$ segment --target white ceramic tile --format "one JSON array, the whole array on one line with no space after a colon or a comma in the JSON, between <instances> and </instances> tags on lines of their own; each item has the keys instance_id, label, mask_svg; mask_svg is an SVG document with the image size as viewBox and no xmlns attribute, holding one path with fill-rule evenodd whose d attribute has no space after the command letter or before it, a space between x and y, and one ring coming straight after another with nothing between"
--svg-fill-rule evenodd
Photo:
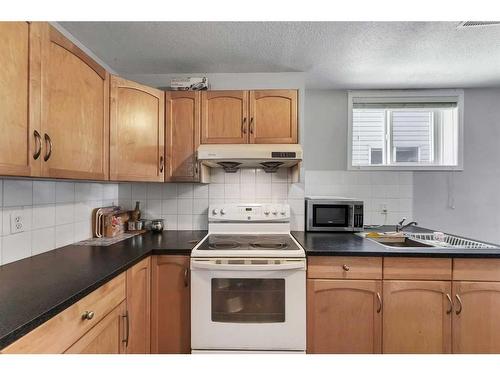
<instances>
[{"instance_id":1,"label":"white ceramic tile","mask_svg":"<svg viewBox=\"0 0 500 375\"><path fill-rule=\"evenodd\" d=\"M293 183L288 186L288 197L291 199L300 199L304 198L305 194L305 184L303 183Z\"/></svg>"},{"instance_id":2,"label":"white ceramic tile","mask_svg":"<svg viewBox=\"0 0 500 375\"><path fill-rule=\"evenodd\" d=\"M60 225L72 223L74 222L74 203L57 203L56 206L56 225Z\"/></svg>"},{"instance_id":3,"label":"white ceramic tile","mask_svg":"<svg viewBox=\"0 0 500 375\"><path fill-rule=\"evenodd\" d=\"M78 202L74 204L74 222L78 222L87 220L91 220L92 216L92 212L94 207L92 207L91 201L86 201L88 202Z\"/></svg>"},{"instance_id":4,"label":"white ceramic tile","mask_svg":"<svg viewBox=\"0 0 500 375\"><path fill-rule=\"evenodd\" d=\"M75 183L75 201L78 202L83 202L88 201L93 199L92 196L92 191L91 189L92 183Z\"/></svg>"},{"instance_id":5,"label":"white ceramic tile","mask_svg":"<svg viewBox=\"0 0 500 375\"><path fill-rule=\"evenodd\" d=\"M225 200L222 198L209 198L209 206L217 206L225 203Z\"/></svg>"},{"instance_id":6,"label":"white ceramic tile","mask_svg":"<svg viewBox=\"0 0 500 375\"><path fill-rule=\"evenodd\" d=\"M247 170L246 168L241 170L240 175L240 180L242 185L254 185L256 182L256 170L252 168L248 168Z\"/></svg>"},{"instance_id":7,"label":"white ceramic tile","mask_svg":"<svg viewBox=\"0 0 500 375\"><path fill-rule=\"evenodd\" d=\"M128 199L119 198L118 204L123 208L121 209L127 210L131 210L134 208L134 204L132 200Z\"/></svg>"},{"instance_id":8,"label":"white ceramic tile","mask_svg":"<svg viewBox=\"0 0 500 375\"><path fill-rule=\"evenodd\" d=\"M56 248L68 245L74 242L74 227L73 223L69 223L71 224L60 225L55 227L56 243Z\"/></svg>"},{"instance_id":9,"label":"white ceramic tile","mask_svg":"<svg viewBox=\"0 0 500 375\"><path fill-rule=\"evenodd\" d=\"M150 199L152 200L147 200L147 201L144 208L144 212L145 218L155 219L160 217L162 213L162 201L159 199Z\"/></svg>"},{"instance_id":10,"label":"white ceramic tile","mask_svg":"<svg viewBox=\"0 0 500 375\"><path fill-rule=\"evenodd\" d=\"M5 264L9 263L26 258L31 256L31 232L23 232L2 237L2 264Z\"/></svg>"},{"instance_id":11,"label":"white ceramic tile","mask_svg":"<svg viewBox=\"0 0 500 375\"><path fill-rule=\"evenodd\" d=\"M225 181L225 173L222 168L211 168L210 175L210 182L213 183L224 183Z\"/></svg>"},{"instance_id":12,"label":"white ceramic tile","mask_svg":"<svg viewBox=\"0 0 500 375\"><path fill-rule=\"evenodd\" d=\"M413 196L413 185L399 185L399 197L402 198L412 198Z\"/></svg>"},{"instance_id":13,"label":"white ceramic tile","mask_svg":"<svg viewBox=\"0 0 500 375\"><path fill-rule=\"evenodd\" d=\"M24 206L31 205L33 201L33 185L32 181L22 180L4 180L3 189L3 207Z\"/></svg>"},{"instance_id":14,"label":"white ceramic tile","mask_svg":"<svg viewBox=\"0 0 500 375\"><path fill-rule=\"evenodd\" d=\"M192 229L195 230L207 230L208 228L208 219L206 215L193 215L193 220Z\"/></svg>"},{"instance_id":15,"label":"white ceramic tile","mask_svg":"<svg viewBox=\"0 0 500 375\"><path fill-rule=\"evenodd\" d=\"M177 197L177 184L173 183L165 183L164 185L163 183L162 199L178 198Z\"/></svg>"},{"instance_id":16,"label":"white ceramic tile","mask_svg":"<svg viewBox=\"0 0 500 375\"><path fill-rule=\"evenodd\" d=\"M359 171L357 175L357 179L356 183L359 185L370 185L371 183L371 173L373 172L363 171Z\"/></svg>"},{"instance_id":17,"label":"white ceramic tile","mask_svg":"<svg viewBox=\"0 0 500 375\"><path fill-rule=\"evenodd\" d=\"M55 249L55 227L48 227L50 228L45 228L32 231L31 246L31 252L33 256Z\"/></svg>"},{"instance_id":18,"label":"white ceramic tile","mask_svg":"<svg viewBox=\"0 0 500 375\"><path fill-rule=\"evenodd\" d=\"M234 173L225 173L225 179L224 183L227 184L240 184L240 170L238 170Z\"/></svg>"},{"instance_id":19,"label":"white ceramic tile","mask_svg":"<svg viewBox=\"0 0 500 375\"><path fill-rule=\"evenodd\" d=\"M121 183L119 184L118 185L118 196L121 200L121 198L131 200L132 198L132 185L129 183Z\"/></svg>"},{"instance_id":20,"label":"white ceramic tile","mask_svg":"<svg viewBox=\"0 0 500 375\"><path fill-rule=\"evenodd\" d=\"M256 199L256 185L254 184L241 184L240 191L240 200L241 202L250 203L254 202Z\"/></svg>"},{"instance_id":21,"label":"white ceramic tile","mask_svg":"<svg viewBox=\"0 0 500 375\"><path fill-rule=\"evenodd\" d=\"M0 180L0 208L3 207L3 184L4 182L1 178ZM0 257L1 259L1 255L0 253ZM1 244L1 239L0 242Z\"/></svg>"},{"instance_id":22,"label":"white ceramic tile","mask_svg":"<svg viewBox=\"0 0 500 375\"><path fill-rule=\"evenodd\" d=\"M207 216L208 212L208 198L204 199L194 199L193 201L192 210L192 214L195 215L203 215Z\"/></svg>"},{"instance_id":23,"label":"white ceramic tile","mask_svg":"<svg viewBox=\"0 0 500 375\"><path fill-rule=\"evenodd\" d=\"M193 215L178 215L177 218L178 218L177 225L177 230L192 230L193 226Z\"/></svg>"},{"instance_id":24,"label":"white ceramic tile","mask_svg":"<svg viewBox=\"0 0 500 375\"><path fill-rule=\"evenodd\" d=\"M288 183L288 168L281 168L277 170L277 172L271 174L271 179L273 184L276 183Z\"/></svg>"},{"instance_id":25,"label":"white ceramic tile","mask_svg":"<svg viewBox=\"0 0 500 375\"><path fill-rule=\"evenodd\" d=\"M93 200L102 199L100 200L104 199L104 193L103 184L97 183L92 183L91 186L91 199Z\"/></svg>"},{"instance_id":26,"label":"white ceramic tile","mask_svg":"<svg viewBox=\"0 0 500 375\"><path fill-rule=\"evenodd\" d=\"M265 173L264 170L260 169L256 169L256 183L259 184L270 184L272 181L272 174L270 173Z\"/></svg>"},{"instance_id":27,"label":"white ceramic tile","mask_svg":"<svg viewBox=\"0 0 500 375\"><path fill-rule=\"evenodd\" d=\"M132 200L134 201L139 200L145 200L147 197L147 184L143 183L133 183L131 186L131 190Z\"/></svg>"},{"instance_id":28,"label":"white ceramic tile","mask_svg":"<svg viewBox=\"0 0 500 375\"><path fill-rule=\"evenodd\" d=\"M184 183L182 184L178 184L177 190L177 197L181 199L192 199L193 197L193 184L189 183Z\"/></svg>"},{"instance_id":29,"label":"white ceramic tile","mask_svg":"<svg viewBox=\"0 0 500 375\"><path fill-rule=\"evenodd\" d=\"M3 263L2 260L3 256L2 251L2 238L0 235L0 267Z\"/></svg>"},{"instance_id":30,"label":"white ceramic tile","mask_svg":"<svg viewBox=\"0 0 500 375\"><path fill-rule=\"evenodd\" d=\"M413 183L413 172L400 172L399 175L399 184L402 185L412 185Z\"/></svg>"},{"instance_id":31,"label":"white ceramic tile","mask_svg":"<svg viewBox=\"0 0 500 375\"><path fill-rule=\"evenodd\" d=\"M194 184L193 187L193 197L196 198L208 198L209 194L209 184Z\"/></svg>"},{"instance_id":32,"label":"white ceramic tile","mask_svg":"<svg viewBox=\"0 0 500 375\"><path fill-rule=\"evenodd\" d=\"M178 211L177 210L177 199L175 198L173 199L166 199L162 201L162 214L165 215L176 215Z\"/></svg>"},{"instance_id":33,"label":"white ceramic tile","mask_svg":"<svg viewBox=\"0 0 500 375\"><path fill-rule=\"evenodd\" d=\"M87 221L76 222L73 224L74 228L74 238L73 242L78 242L92 237L91 227L91 223L88 219Z\"/></svg>"},{"instance_id":34,"label":"white ceramic tile","mask_svg":"<svg viewBox=\"0 0 500 375\"><path fill-rule=\"evenodd\" d=\"M213 183L209 184L209 196L210 200L215 199L224 199L225 184Z\"/></svg>"},{"instance_id":35,"label":"white ceramic tile","mask_svg":"<svg viewBox=\"0 0 500 375\"><path fill-rule=\"evenodd\" d=\"M293 216L300 215L304 215L305 205L305 204L303 199L290 199L289 198L288 203L290 205L291 215Z\"/></svg>"},{"instance_id":36,"label":"white ceramic tile","mask_svg":"<svg viewBox=\"0 0 500 375\"><path fill-rule=\"evenodd\" d=\"M56 183L51 181L33 181L33 204L37 205L47 204L51 204L55 203L55 197Z\"/></svg>"},{"instance_id":37,"label":"white ceramic tile","mask_svg":"<svg viewBox=\"0 0 500 375\"><path fill-rule=\"evenodd\" d=\"M147 199L162 199L162 192L163 188L162 184L158 183L151 183L147 184Z\"/></svg>"},{"instance_id":38,"label":"white ceramic tile","mask_svg":"<svg viewBox=\"0 0 500 375\"><path fill-rule=\"evenodd\" d=\"M47 205L33 206L32 213L32 229L34 230L38 229L51 227L55 225L56 209L55 203Z\"/></svg>"},{"instance_id":39,"label":"white ceramic tile","mask_svg":"<svg viewBox=\"0 0 500 375\"><path fill-rule=\"evenodd\" d=\"M255 195L256 199L260 199L262 198L266 199L266 198L270 199L272 195L271 184L260 184L258 183L257 182L255 191L256 191Z\"/></svg>"},{"instance_id":40,"label":"white ceramic tile","mask_svg":"<svg viewBox=\"0 0 500 375\"><path fill-rule=\"evenodd\" d=\"M162 215L162 217L164 220L164 229L167 230L177 230L177 215Z\"/></svg>"},{"instance_id":41,"label":"white ceramic tile","mask_svg":"<svg viewBox=\"0 0 500 375\"><path fill-rule=\"evenodd\" d=\"M74 202L75 198L75 183L69 182L56 182L56 203L65 203Z\"/></svg>"},{"instance_id":42,"label":"white ceramic tile","mask_svg":"<svg viewBox=\"0 0 500 375\"><path fill-rule=\"evenodd\" d=\"M181 215L187 215L187 214L191 215L193 210L193 200L191 199L178 199L177 203L178 207L178 214Z\"/></svg>"},{"instance_id":43,"label":"white ceramic tile","mask_svg":"<svg viewBox=\"0 0 500 375\"><path fill-rule=\"evenodd\" d=\"M225 200L232 199L238 200L240 197L240 184L225 184L225 188L224 196Z\"/></svg>"},{"instance_id":44,"label":"white ceramic tile","mask_svg":"<svg viewBox=\"0 0 500 375\"><path fill-rule=\"evenodd\" d=\"M303 231L304 229L304 221L305 219L303 215L293 215L291 218L290 225L290 229L293 231Z\"/></svg>"},{"instance_id":45,"label":"white ceramic tile","mask_svg":"<svg viewBox=\"0 0 500 375\"><path fill-rule=\"evenodd\" d=\"M274 200L285 200L287 199L288 189L288 185L279 183L277 184L273 183L271 189L272 189L272 193L271 198Z\"/></svg>"},{"instance_id":46,"label":"white ceramic tile","mask_svg":"<svg viewBox=\"0 0 500 375\"><path fill-rule=\"evenodd\" d=\"M399 199L398 205L398 210L401 212L411 212L413 209L413 203L412 199L404 198L406 199Z\"/></svg>"},{"instance_id":47,"label":"white ceramic tile","mask_svg":"<svg viewBox=\"0 0 500 375\"><path fill-rule=\"evenodd\" d=\"M107 183L109 184L103 184L103 199L113 200L117 200L119 196L118 188L118 184L111 184ZM161 192L160 190L160 195L159 199L161 199Z\"/></svg>"}]
</instances>

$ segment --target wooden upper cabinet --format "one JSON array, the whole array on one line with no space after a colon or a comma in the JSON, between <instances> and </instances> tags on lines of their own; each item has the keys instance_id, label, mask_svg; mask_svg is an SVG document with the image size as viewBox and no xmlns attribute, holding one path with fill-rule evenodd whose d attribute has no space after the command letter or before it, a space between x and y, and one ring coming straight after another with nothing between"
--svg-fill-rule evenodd
<instances>
[{"instance_id":1,"label":"wooden upper cabinet","mask_svg":"<svg viewBox=\"0 0 500 375\"><path fill-rule=\"evenodd\" d=\"M39 117L40 83L40 71L39 56L40 52L39 37L33 30L32 25L26 22L0 22L0 94L1 98L0 103L0 175L25 176L40 176L41 145Z\"/></svg>"},{"instance_id":2,"label":"wooden upper cabinet","mask_svg":"<svg viewBox=\"0 0 500 375\"><path fill-rule=\"evenodd\" d=\"M237 144L248 143L248 91L202 91L201 95L202 105L201 140L201 144Z\"/></svg>"},{"instance_id":3,"label":"wooden upper cabinet","mask_svg":"<svg viewBox=\"0 0 500 375\"><path fill-rule=\"evenodd\" d=\"M129 328L129 336L125 351L129 354L146 354L150 353L151 321L151 257L147 257L126 271L126 300Z\"/></svg>"},{"instance_id":4,"label":"wooden upper cabinet","mask_svg":"<svg viewBox=\"0 0 500 375\"><path fill-rule=\"evenodd\" d=\"M468 353L476 353L480 354L495 353L500 354L500 321L499 317L500 305L500 282L453 282L453 290L455 310L453 314L453 353L463 354Z\"/></svg>"},{"instance_id":5,"label":"wooden upper cabinet","mask_svg":"<svg viewBox=\"0 0 500 375\"><path fill-rule=\"evenodd\" d=\"M200 143L200 125L201 93L194 91L165 92L166 110L166 162L165 181L199 181L199 173L196 155L197 149Z\"/></svg>"},{"instance_id":6,"label":"wooden upper cabinet","mask_svg":"<svg viewBox=\"0 0 500 375\"><path fill-rule=\"evenodd\" d=\"M451 352L451 321L452 307L449 298L451 294L451 282L441 281L384 281L383 286L383 353L424 353L435 354Z\"/></svg>"},{"instance_id":7,"label":"wooden upper cabinet","mask_svg":"<svg viewBox=\"0 0 500 375\"><path fill-rule=\"evenodd\" d=\"M297 90L260 90L258 91L250 91L249 102L250 113L249 126L249 143L266 143L270 144L289 143L297 143L298 139L297 120Z\"/></svg>"},{"instance_id":8,"label":"wooden upper cabinet","mask_svg":"<svg viewBox=\"0 0 500 375\"><path fill-rule=\"evenodd\" d=\"M381 353L382 345L382 282L373 280L328 280L308 279L307 284L307 353Z\"/></svg>"},{"instance_id":9,"label":"wooden upper cabinet","mask_svg":"<svg viewBox=\"0 0 500 375\"><path fill-rule=\"evenodd\" d=\"M41 93L41 125L43 132L42 172L44 177L100 180L108 180L109 164L108 150L109 146L109 74L80 49L47 23L40 23L33 26L39 27L41 36L41 70L42 74Z\"/></svg>"},{"instance_id":10,"label":"wooden upper cabinet","mask_svg":"<svg viewBox=\"0 0 500 375\"><path fill-rule=\"evenodd\" d=\"M111 76L110 107L110 179L120 181L152 181L163 182L164 178L165 159L164 150L164 92L144 85L115 76Z\"/></svg>"},{"instance_id":11,"label":"wooden upper cabinet","mask_svg":"<svg viewBox=\"0 0 500 375\"><path fill-rule=\"evenodd\" d=\"M152 320L151 331L152 335L151 352L157 354L190 353L191 349L190 332L190 290L189 275L190 260L189 256L183 256L165 255L153 257L152 268Z\"/></svg>"}]
</instances>

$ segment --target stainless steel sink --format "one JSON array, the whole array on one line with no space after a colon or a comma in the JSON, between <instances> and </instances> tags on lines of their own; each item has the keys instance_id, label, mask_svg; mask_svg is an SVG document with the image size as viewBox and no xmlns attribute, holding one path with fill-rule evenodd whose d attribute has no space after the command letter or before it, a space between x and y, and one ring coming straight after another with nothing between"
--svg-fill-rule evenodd
<instances>
[{"instance_id":1,"label":"stainless steel sink","mask_svg":"<svg viewBox=\"0 0 500 375\"><path fill-rule=\"evenodd\" d=\"M385 241L382 239L371 238L371 239L388 247L408 248L423 247L435 247L432 245L413 240L409 238L404 238L404 240L400 242L389 242Z\"/></svg>"}]
</instances>

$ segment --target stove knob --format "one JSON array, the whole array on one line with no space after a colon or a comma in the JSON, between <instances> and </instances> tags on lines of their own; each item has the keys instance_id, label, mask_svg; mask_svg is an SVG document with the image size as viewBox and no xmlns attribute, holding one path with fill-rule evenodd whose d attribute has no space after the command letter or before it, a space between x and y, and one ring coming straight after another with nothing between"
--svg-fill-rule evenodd
<instances>
[{"instance_id":1,"label":"stove knob","mask_svg":"<svg viewBox=\"0 0 500 375\"><path fill-rule=\"evenodd\" d=\"M266 216L270 214L270 212L271 211L267 210L265 211L264 212L264 213Z\"/></svg>"},{"instance_id":2,"label":"stove knob","mask_svg":"<svg viewBox=\"0 0 500 375\"><path fill-rule=\"evenodd\" d=\"M271 212L274 214L272 215L276 215L279 213L276 211Z\"/></svg>"},{"instance_id":3,"label":"stove knob","mask_svg":"<svg viewBox=\"0 0 500 375\"><path fill-rule=\"evenodd\" d=\"M226 213L227 212L223 209L221 209L220 212L221 215L225 215Z\"/></svg>"},{"instance_id":4,"label":"stove knob","mask_svg":"<svg viewBox=\"0 0 500 375\"><path fill-rule=\"evenodd\" d=\"M281 213L280 211L281 215L284 215L282 216L286 215L286 211L281 211Z\"/></svg>"},{"instance_id":5,"label":"stove knob","mask_svg":"<svg viewBox=\"0 0 500 375\"><path fill-rule=\"evenodd\" d=\"M212 215L217 215L218 214L218 210L217 209L213 209L212 211Z\"/></svg>"},{"instance_id":6,"label":"stove knob","mask_svg":"<svg viewBox=\"0 0 500 375\"><path fill-rule=\"evenodd\" d=\"M250 220L251 220L251 216L248 216L247 219Z\"/></svg>"}]
</instances>

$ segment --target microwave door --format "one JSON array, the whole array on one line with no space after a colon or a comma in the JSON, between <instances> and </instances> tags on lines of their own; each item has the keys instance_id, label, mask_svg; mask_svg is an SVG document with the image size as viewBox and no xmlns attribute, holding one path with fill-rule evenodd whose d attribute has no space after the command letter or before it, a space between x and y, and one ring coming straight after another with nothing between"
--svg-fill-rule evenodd
<instances>
[{"instance_id":1,"label":"microwave door","mask_svg":"<svg viewBox=\"0 0 500 375\"><path fill-rule=\"evenodd\" d=\"M313 203L310 207L311 210L309 220L309 230L326 231L350 231L351 223L352 210L351 205L345 204L337 204Z\"/></svg>"}]
</instances>

